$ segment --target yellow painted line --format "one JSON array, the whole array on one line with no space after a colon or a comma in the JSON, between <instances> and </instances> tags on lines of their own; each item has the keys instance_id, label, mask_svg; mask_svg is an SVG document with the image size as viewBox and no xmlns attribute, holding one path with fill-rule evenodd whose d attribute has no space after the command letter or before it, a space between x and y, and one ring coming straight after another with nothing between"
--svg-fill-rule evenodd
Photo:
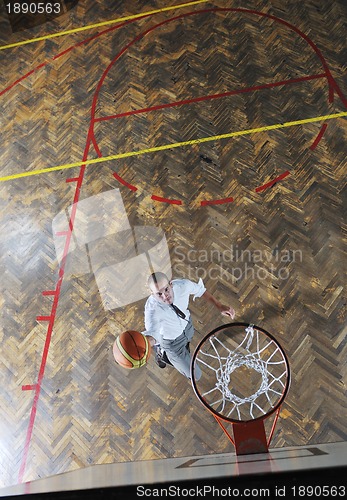
<instances>
[{"instance_id":1,"label":"yellow painted line","mask_svg":"<svg viewBox=\"0 0 347 500\"><path fill-rule=\"evenodd\" d=\"M73 29L52 34L23 41L18 42L11 44L0 46L0 50L3 50L36 42L67 35L96 28L118 23L140 18L143 17L156 14L163 12L186 7L195 5L203 3L207 3L208 0L196 0L189 2L185 3L154 10L138 14L131 15L119 18Z\"/></svg>"},{"instance_id":2,"label":"yellow painted line","mask_svg":"<svg viewBox=\"0 0 347 500\"><path fill-rule=\"evenodd\" d=\"M198 144L241 136L290 127L339 118L345 117L347 116L347 112L341 112L339 113L321 116L305 119L266 126L233 132L226 134L212 136L159 146L151 148L117 154L95 159L91 159L84 162L82 161L51 167L39 170L29 171L2 177L0 177L0 182L22 178L57 171L79 167L83 165L91 165L119 159L142 155L170 149Z\"/></svg>"}]
</instances>

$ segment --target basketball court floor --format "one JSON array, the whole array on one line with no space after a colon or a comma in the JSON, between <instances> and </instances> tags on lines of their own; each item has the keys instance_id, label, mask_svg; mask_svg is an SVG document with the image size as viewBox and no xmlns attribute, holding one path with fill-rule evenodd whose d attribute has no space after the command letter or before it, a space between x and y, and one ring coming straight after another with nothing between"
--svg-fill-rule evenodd
<instances>
[{"instance_id":1,"label":"basketball court floor","mask_svg":"<svg viewBox=\"0 0 347 500\"><path fill-rule=\"evenodd\" d=\"M347 9L344 0L221 0L210 2L80 0L72 9L52 21L14 33L2 2L0 19L1 175L0 249L1 291L0 486L5 487L95 465L137 463L230 454L234 449L214 420L197 399L188 380L169 367L160 370L152 356L145 367L127 371L116 364L111 350L116 336L127 329L144 331L145 275L160 267L175 278L203 279L206 289L236 310L235 321L258 325L278 339L290 362L292 379L271 444L274 454L291 448L329 446L347 441L346 394L346 297L344 292L346 261L345 218L347 117L346 36ZM197 298L190 307L196 331L192 348L213 329L229 321Z\"/></svg>"}]
</instances>

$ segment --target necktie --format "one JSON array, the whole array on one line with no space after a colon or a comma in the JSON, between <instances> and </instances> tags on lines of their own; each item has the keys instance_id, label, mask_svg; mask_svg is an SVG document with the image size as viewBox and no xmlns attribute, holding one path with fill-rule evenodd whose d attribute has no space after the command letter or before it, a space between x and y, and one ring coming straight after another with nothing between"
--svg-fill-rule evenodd
<instances>
[{"instance_id":1,"label":"necktie","mask_svg":"<svg viewBox=\"0 0 347 500\"><path fill-rule=\"evenodd\" d=\"M185 319L186 317L184 313L176 306L174 304L170 304L170 305L175 312L181 319Z\"/></svg>"}]
</instances>

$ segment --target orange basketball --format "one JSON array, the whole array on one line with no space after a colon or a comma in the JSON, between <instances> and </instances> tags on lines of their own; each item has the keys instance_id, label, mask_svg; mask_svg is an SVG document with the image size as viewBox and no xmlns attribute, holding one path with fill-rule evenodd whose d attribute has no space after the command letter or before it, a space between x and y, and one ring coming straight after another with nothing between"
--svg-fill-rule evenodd
<instances>
[{"instance_id":1,"label":"orange basketball","mask_svg":"<svg viewBox=\"0 0 347 500\"><path fill-rule=\"evenodd\" d=\"M113 352L116 362L123 367L128 369L139 368L146 364L151 352L150 344L146 336L136 331L125 331L118 336L115 341L113 347Z\"/></svg>"}]
</instances>

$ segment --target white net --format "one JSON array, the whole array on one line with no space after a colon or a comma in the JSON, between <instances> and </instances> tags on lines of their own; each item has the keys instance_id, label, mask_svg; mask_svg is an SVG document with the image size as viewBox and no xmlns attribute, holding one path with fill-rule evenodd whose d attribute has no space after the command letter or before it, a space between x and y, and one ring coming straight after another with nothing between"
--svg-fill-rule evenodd
<instances>
[{"instance_id":1,"label":"white net","mask_svg":"<svg viewBox=\"0 0 347 500\"><path fill-rule=\"evenodd\" d=\"M230 325L207 338L205 343L200 347L194 365L197 361L202 372L201 378L195 382L198 392L198 396L204 404L212 409L221 416L233 420L246 421L254 419L266 414L276 406L283 395L288 381L287 363L281 347L270 337L252 325L246 327L237 325Z\"/></svg>"}]
</instances>

